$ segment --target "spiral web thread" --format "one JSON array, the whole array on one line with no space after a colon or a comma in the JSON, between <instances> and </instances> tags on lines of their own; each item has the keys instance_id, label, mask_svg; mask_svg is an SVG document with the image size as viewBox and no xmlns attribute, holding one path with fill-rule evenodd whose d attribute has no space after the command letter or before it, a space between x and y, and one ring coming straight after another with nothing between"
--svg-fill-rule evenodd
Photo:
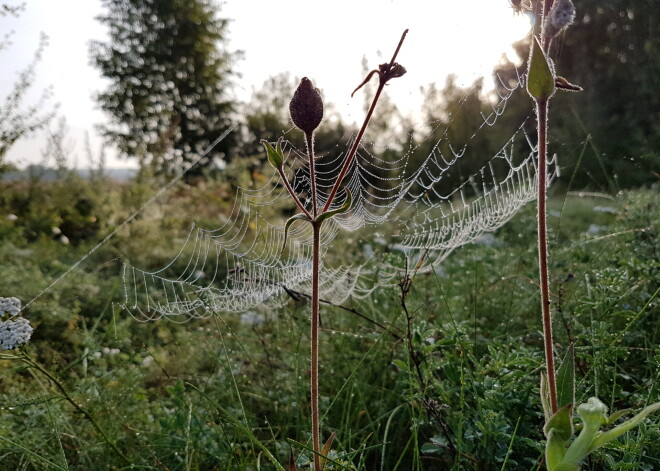
<instances>
[{"instance_id":1,"label":"spiral web thread","mask_svg":"<svg viewBox=\"0 0 660 471\"><path fill-rule=\"evenodd\" d=\"M349 298L364 298L376 289L396 284L408 266L423 271L432 270L455 249L499 228L514 216L519 209L536 198L537 188L536 150L520 125L501 149L478 171L453 190L445 194L438 189L449 170L461 160L476 135L485 127L493 126L503 112L507 102L519 85L499 98L466 143L457 150L452 147L445 130L421 164L413 162L414 148L401 152L399 158L385 161L371 154L365 145L361 147L344 182L354 199L350 210L323 223L321 238L322 261L327 253L347 251L347 243L338 238L342 233L359 231L382 242L381 232L393 231L388 247L404 254L407 260L399 265L378 263L368 259L332 266L322 262L320 298L339 305ZM178 322L219 312L242 312L264 303L274 306L282 305L292 297L307 296L311 287L312 232L309 223L297 222L290 227L284 252L284 221L267 220L262 214L264 208L293 206L275 171L259 189L239 188L230 216L223 226L213 230L193 226L179 252L167 265L155 271L148 271L126 264L123 271L125 298L123 307L140 321L166 317ZM285 142L286 172L298 194L309 194L310 181L307 159L303 151ZM316 169L320 208L325 203L334 179L346 156L343 152ZM557 172L556 161L549 164L550 182ZM346 195L342 190L336 204L340 205ZM525 157L520 160L520 148L524 148ZM312 207L308 197L303 203Z\"/></svg>"}]
</instances>

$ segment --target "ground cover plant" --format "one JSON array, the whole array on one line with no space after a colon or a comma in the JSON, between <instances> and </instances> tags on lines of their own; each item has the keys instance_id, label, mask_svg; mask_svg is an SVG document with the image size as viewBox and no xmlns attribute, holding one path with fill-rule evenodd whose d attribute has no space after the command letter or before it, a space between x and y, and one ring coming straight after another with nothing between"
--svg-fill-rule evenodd
<instances>
[{"instance_id":1,"label":"ground cover plant","mask_svg":"<svg viewBox=\"0 0 660 471\"><path fill-rule=\"evenodd\" d=\"M657 401L658 189L584 197L560 189L548 203L548 278L556 281L544 296L553 296L555 341L539 330L535 208L524 206L538 186L533 163L538 153L513 166L513 151L504 151L489 162L479 181L446 195L438 188L446 171L462 154L434 150L411 180L392 178L399 161L384 178L360 180L374 155L365 148L315 169L311 122L322 120L313 109L319 97L309 82L302 81L303 111L292 109L293 122L305 133L306 152L299 151L291 140L265 145L271 165L260 169L267 184L233 198L236 181L228 170L226 178L193 187L171 180L164 189L139 182L92 192L100 183L72 178L63 183L30 182L52 210L25 197L22 184L4 186L1 201L8 218L1 220L3 266L11 266L3 280L3 322L31 323L35 330L22 329L19 336L3 335L0 440L6 469L460 469L575 469L581 459L589 469L652 469L658 462L658 426L640 415L617 441L597 434L605 406L586 397L602 397L611 410L639 409ZM595 426L587 416L580 438L570 444L571 422L544 399L548 381L537 382L554 350L558 358L575 358L575 368L559 367L557 385L566 384L584 416L595 413ZM218 231L186 229L189 220L176 214L202 214L208 222L229 221ZM382 87L394 69L394 58L375 71ZM274 228L262 221L283 220L296 206L302 214ZM322 365L323 381L315 385L315 366ZM163 316L186 323L147 322ZM287 162L294 181L290 185L283 163ZM321 449L321 433L333 443ZM311 219L312 230L297 221ZM510 178L520 168L526 177ZM374 235L372 218L382 230ZM342 247L340 254L321 248ZM69 198L82 193L86 202ZM492 170L504 162L506 172Z\"/></svg>"}]
</instances>

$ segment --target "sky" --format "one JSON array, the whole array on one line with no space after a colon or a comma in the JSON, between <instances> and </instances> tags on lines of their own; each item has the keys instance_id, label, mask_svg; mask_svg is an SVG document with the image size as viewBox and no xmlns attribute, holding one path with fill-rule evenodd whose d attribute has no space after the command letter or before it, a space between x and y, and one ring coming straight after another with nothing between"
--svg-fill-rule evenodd
<instances>
[{"instance_id":1,"label":"sky","mask_svg":"<svg viewBox=\"0 0 660 471\"><path fill-rule=\"evenodd\" d=\"M393 82L387 91L402 112L414 114L421 105L420 87L435 83L442 87L449 73L458 75L460 84L468 85L480 76L488 76L505 53L513 58L510 44L528 35L530 25L527 17L514 14L506 0L338 0L328 1L306 0L228 0L221 3L220 16L230 18L228 49L243 51L243 59L236 64L240 76L233 93L243 102L271 76L286 71L297 77L307 76L322 90L326 101L333 102L346 122L362 122L362 97L350 98L350 93L362 80L362 60L365 56L371 69L389 60L404 30L409 32L397 60L409 70L405 76ZM90 39L106 39L105 28L94 19L102 10L101 0L30 0L19 18L0 18L0 36L13 30L12 44L0 52L0 100L5 96L19 71L28 66L38 46L40 33L48 34L49 43L37 68L37 79L27 103L35 102L44 88L52 86L53 102L58 104L58 115L65 117L69 128L68 143L72 155L70 166L89 167L84 149L85 135L89 133L93 151L101 145L94 126L104 121L104 114L95 107L93 92L103 89L106 83L89 63L88 46ZM20 166L41 162L45 139L44 133L19 142L9 153L8 160ZM108 167L131 167L135 162L117 159L111 152Z\"/></svg>"}]
</instances>

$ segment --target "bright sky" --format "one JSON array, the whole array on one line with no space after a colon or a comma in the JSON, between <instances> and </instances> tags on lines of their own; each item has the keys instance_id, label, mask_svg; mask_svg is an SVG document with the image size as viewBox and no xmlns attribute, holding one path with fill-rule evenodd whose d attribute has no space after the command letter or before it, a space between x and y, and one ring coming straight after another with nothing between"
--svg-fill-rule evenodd
<instances>
[{"instance_id":1,"label":"bright sky","mask_svg":"<svg viewBox=\"0 0 660 471\"><path fill-rule=\"evenodd\" d=\"M254 88L259 88L268 77L289 70L293 76L308 76L324 93L325 100L335 103L338 110L347 121L362 121L362 98L350 99L350 93L362 80L361 60L365 55L371 68L389 60L404 29L410 30L397 60L409 71L404 77L393 82L388 91L401 110L414 113L421 103L420 87L435 82L442 86L448 73L458 74L461 84L469 84L478 76L488 75L503 55L511 50L509 44L524 37L529 32L529 19L514 15L507 0L343 0L323 1L301 0L228 0L223 3L221 16L231 18L229 48L244 50L244 59L236 65L242 77L235 91L239 99L247 101ZM94 18L101 10L100 0L30 0L20 18L0 18L0 35L14 29L13 45L0 52L0 97L4 97L15 78L15 73L29 64L38 44L40 32L45 32L51 40L37 69L35 92L52 85L55 102L59 103L59 114L66 117L70 129L69 136L78 158L70 162L80 167L89 166L83 150L85 131L90 133L94 150L99 146L93 125L102 122L105 116L95 108L92 93L104 87L98 72L88 64L88 43L90 39L104 39L104 30ZM19 142L10 153L9 160L20 165L40 162L44 142L43 136ZM111 159L108 166L127 166L127 161Z\"/></svg>"}]
</instances>

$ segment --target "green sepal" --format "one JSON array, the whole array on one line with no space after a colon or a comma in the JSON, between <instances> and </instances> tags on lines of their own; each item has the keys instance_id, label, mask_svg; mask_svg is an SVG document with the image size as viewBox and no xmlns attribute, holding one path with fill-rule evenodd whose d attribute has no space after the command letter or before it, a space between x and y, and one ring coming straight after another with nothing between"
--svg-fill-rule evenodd
<instances>
[{"instance_id":1,"label":"green sepal","mask_svg":"<svg viewBox=\"0 0 660 471\"><path fill-rule=\"evenodd\" d=\"M633 409L622 409L622 410L612 413L611 415L607 417L606 423L602 425L611 425L623 416L633 411Z\"/></svg>"},{"instance_id":2,"label":"green sepal","mask_svg":"<svg viewBox=\"0 0 660 471\"><path fill-rule=\"evenodd\" d=\"M569 404L575 404L575 368L574 345L571 343L557 372L556 378L557 384L557 397L558 407L563 407Z\"/></svg>"},{"instance_id":3,"label":"green sepal","mask_svg":"<svg viewBox=\"0 0 660 471\"><path fill-rule=\"evenodd\" d=\"M577 466L593 449L592 444L600 429L601 425L607 421L607 406L595 397L590 397L586 403L580 404L577 408L577 412L583 424L583 427L576 439L570 445L564 457L564 462L568 465L573 465Z\"/></svg>"},{"instance_id":4,"label":"green sepal","mask_svg":"<svg viewBox=\"0 0 660 471\"><path fill-rule=\"evenodd\" d=\"M285 250L287 239L288 232L289 228L295 221L300 220L304 220L309 221L311 222L307 216L303 213L298 213L287 220L284 227L284 242L280 253L281 253Z\"/></svg>"},{"instance_id":5,"label":"green sepal","mask_svg":"<svg viewBox=\"0 0 660 471\"><path fill-rule=\"evenodd\" d=\"M549 99L553 94L555 90L555 80L553 71L548 59L544 53L536 37L534 37L530 51L527 79L527 90L531 97L538 101L544 101Z\"/></svg>"},{"instance_id":6,"label":"green sepal","mask_svg":"<svg viewBox=\"0 0 660 471\"><path fill-rule=\"evenodd\" d=\"M275 149L267 140L262 140L260 141L265 148L267 153L267 157L269 162L273 167L277 169L281 168L283 164L285 159L283 153L281 145L281 138L277 141Z\"/></svg>"},{"instance_id":7,"label":"green sepal","mask_svg":"<svg viewBox=\"0 0 660 471\"><path fill-rule=\"evenodd\" d=\"M540 397L544 413L545 422L549 421L552 415L552 411L550 401L548 381L548 378L546 373L542 371L540 375Z\"/></svg>"},{"instance_id":8,"label":"green sepal","mask_svg":"<svg viewBox=\"0 0 660 471\"><path fill-rule=\"evenodd\" d=\"M559 76L555 76L555 86L559 89L572 92L580 92L584 90L581 86L571 83L563 77Z\"/></svg>"},{"instance_id":9,"label":"green sepal","mask_svg":"<svg viewBox=\"0 0 660 471\"><path fill-rule=\"evenodd\" d=\"M544 425L544 434L548 437L552 432L557 437L565 441L569 440L573 434L573 428L571 416L572 416L572 405L570 404L557 410Z\"/></svg>"},{"instance_id":10,"label":"green sepal","mask_svg":"<svg viewBox=\"0 0 660 471\"><path fill-rule=\"evenodd\" d=\"M321 222L338 214L346 213L350 209L352 202L352 196L348 188L345 188L346 198L344 202L340 208L333 210L325 212L320 215L316 218L316 222Z\"/></svg>"},{"instance_id":11,"label":"green sepal","mask_svg":"<svg viewBox=\"0 0 660 471\"><path fill-rule=\"evenodd\" d=\"M564 460L565 455L567 451L566 447L573 434L572 419L572 404L561 408L549 418L544 427L544 433L547 438L545 454L548 470L554 471Z\"/></svg>"}]
</instances>

